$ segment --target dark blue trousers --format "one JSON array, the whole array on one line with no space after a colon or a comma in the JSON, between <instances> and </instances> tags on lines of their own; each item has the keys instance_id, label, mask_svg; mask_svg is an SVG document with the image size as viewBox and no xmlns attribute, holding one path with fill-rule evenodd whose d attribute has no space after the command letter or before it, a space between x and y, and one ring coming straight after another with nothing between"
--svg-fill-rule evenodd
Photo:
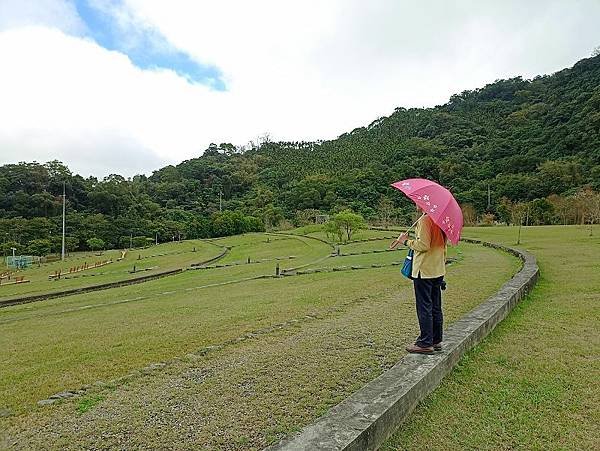
<instances>
[{"instance_id":1,"label":"dark blue trousers","mask_svg":"<svg viewBox=\"0 0 600 451\"><path fill-rule=\"evenodd\" d=\"M441 288L443 276L428 279L424 278L413 278L416 302L416 308L420 329L420 335L415 343L419 346L429 347L442 341L443 319L441 300Z\"/></svg>"}]
</instances>

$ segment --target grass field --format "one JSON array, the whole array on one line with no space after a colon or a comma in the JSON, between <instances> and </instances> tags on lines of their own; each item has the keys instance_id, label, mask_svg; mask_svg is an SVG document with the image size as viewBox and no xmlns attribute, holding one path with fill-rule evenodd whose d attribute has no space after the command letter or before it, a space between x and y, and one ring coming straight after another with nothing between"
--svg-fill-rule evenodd
<instances>
[{"instance_id":1,"label":"grass field","mask_svg":"<svg viewBox=\"0 0 600 451\"><path fill-rule=\"evenodd\" d=\"M418 334L411 287L394 266L266 279L248 280L260 274L273 274L277 257L283 269L298 266L323 267L344 259L348 264L387 263L390 258L401 260L404 252L377 253L331 258L331 245L300 236L253 234L216 240L215 244L231 246L230 253L218 264L230 265L192 271L143 284L0 309L0 347L3 351L0 372L0 408L9 415L0 419L0 448L87 447L168 447L183 443L211 449L258 449L305 425L396 362L404 354L403 346ZM455 249L458 260L451 268L445 303L448 322L456 319L490 295L519 268L515 258L488 248L465 244ZM86 396L39 408L35 402L61 390L73 390L96 381L109 381L130 374L129 378L87 391ZM156 361L168 365L145 376L136 371ZM390 241L378 240L379 246L363 250L385 249ZM473 280L472 274L484 266L489 270ZM386 236L389 232L366 232L366 236Z\"/></svg>"},{"instance_id":2,"label":"grass field","mask_svg":"<svg viewBox=\"0 0 600 451\"><path fill-rule=\"evenodd\" d=\"M143 249L134 249L127 252L124 259L117 261L121 254L120 250L110 250L97 255L93 253L78 253L69 258L64 262L59 261L32 267L19 271L15 274L23 276L31 282L23 284L0 285L0 299L32 294L37 294L130 279L172 269L189 267L193 263L205 261L221 253L223 248L208 241L196 240L161 244ZM86 261L90 266L97 261L105 261L110 259L114 262L101 267L86 270L72 274L68 274L69 268L83 265ZM62 269L63 277L59 280L49 280L48 276ZM134 265L137 272L132 272ZM0 271L8 269L4 266Z\"/></svg>"},{"instance_id":3,"label":"grass field","mask_svg":"<svg viewBox=\"0 0 600 451\"><path fill-rule=\"evenodd\" d=\"M252 330L286 318L292 310L306 308L283 290L286 300L275 305L282 284L263 284L264 288L249 291L242 284L225 289L219 286L210 286L274 272L274 262L190 271L179 275L135 285L0 309L0 324L3 332L0 338L0 347L12 353L12 364L3 362L0 392L11 403L11 396L2 392L9 386L22 387L14 393L20 398L16 402L35 400L31 397L43 386L47 393L59 391L66 385L75 388L93 379L107 378L124 370L141 367L145 362L164 359L180 351L192 351L215 342L225 341ZM304 238L278 239L267 244L264 235L253 234L238 238L240 246L250 250L251 255L267 256L270 249L274 250L274 257L282 252L281 247L271 248L272 243L287 242L287 251L298 254L298 262L309 262L329 252L329 247L317 241ZM51 374L61 372L59 380ZM258 251L261 245L269 249Z\"/></svg>"},{"instance_id":4,"label":"grass field","mask_svg":"<svg viewBox=\"0 0 600 451\"><path fill-rule=\"evenodd\" d=\"M535 289L483 343L467 355L436 391L418 408L409 420L382 449L387 450L449 450L570 449L585 450L600 449L600 336L597 331L600 326L600 227L594 227L593 236L589 236L589 227L524 227L519 247L529 250L537 256L542 276ZM514 245L517 235L516 227L466 229L465 236Z\"/></svg>"}]
</instances>

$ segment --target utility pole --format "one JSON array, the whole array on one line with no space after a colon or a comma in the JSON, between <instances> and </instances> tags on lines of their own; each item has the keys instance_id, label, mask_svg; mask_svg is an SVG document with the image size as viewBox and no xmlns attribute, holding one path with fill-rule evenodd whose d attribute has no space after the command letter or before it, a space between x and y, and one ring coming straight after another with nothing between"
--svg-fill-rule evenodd
<instances>
[{"instance_id":1,"label":"utility pole","mask_svg":"<svg viewBox=\"0 0 600 451\"><path fill-rule=\"evenodd\" d=\"M158 245L158 232L156 232L155 237L155 245Z\"/></svg>"},{"instance_id":2,"label":"utility pole","mask_svg":"<svg viewBox=\"0 0 600 451\"><path fill-rule=\"evenodd\" d=\"M220 188L219 195L219 210L221 213L222 209L222 191Z\"/></svg>"},{"instance_id":3,"label":"utility pole","mask_svg":"<svg viewBox=\"0 0 600 451\"><path fill-rule=\"evenodd\" d=\"M130 249L134 248L133 247L132 244L133 235L131 232L130 237Z\"/></svg>"},{"instance_id":4,"label":"utility pole","mask_svg":"<svg viewBox=\"0 0 600 451\"><path fill-rule=\"evenodd\" d=\"M487 208L488 212L490 211L491 207L491 194L490 185L488 182L488 201Z\"/></svg>"},{"instance_id":5,"label":"utility pole","mask_svg":"<svg viewBox=\"0 0 600 451\"><path fill-rule=\"evenodd\" d=\"M65 259L65 228L66 200L66 192L65 181L63 181L63 192L62 225L62 241L61 256L61 260L64 261Z\"/></svg>"}]
</instances>

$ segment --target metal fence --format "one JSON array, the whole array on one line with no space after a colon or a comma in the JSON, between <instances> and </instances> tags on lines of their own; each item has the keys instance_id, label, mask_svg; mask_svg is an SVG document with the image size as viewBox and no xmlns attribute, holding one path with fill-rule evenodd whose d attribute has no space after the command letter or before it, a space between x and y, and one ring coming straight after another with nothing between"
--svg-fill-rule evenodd
<instances>
[{"instance_id":1,"label":"metal fence","mask_svg":"<svg viewBox=\"0 0 600 451\"><path fill-rule=\"evenodd\" d=\"M10 268L19 269L26 268L34 264L40 263L40 257L36 256L27 256L22 255L18 256L10 256L6 257L6 266Z\"/></svg>"}]
</instances>

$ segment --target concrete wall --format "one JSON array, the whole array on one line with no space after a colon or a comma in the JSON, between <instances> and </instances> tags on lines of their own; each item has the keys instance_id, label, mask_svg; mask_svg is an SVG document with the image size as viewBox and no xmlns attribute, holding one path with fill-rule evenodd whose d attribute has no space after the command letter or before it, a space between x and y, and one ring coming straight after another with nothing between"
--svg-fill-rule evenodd
<instances>
[{"instance_id":1,"label":"concrete wall","mask_svg":"<svg viewBox=\"0 0 600 451\"><path fill-rule=\"evenodd\" d=\"M376 450L409 416L415 406L435 389L466 352L483 340L495 326L505 318L513 308L534 286L540 274L534 255L527 252L477 240L463 239L463 241L496 248L518 256L523 262L522 269L495 294L463 317L449 326L444 335L444 348L442 352L431 355L410 354L401 359L396 365L333 408L315 422L298 433L267 449L271 451L280 450Z\"/></svg>"},{"instance_id":2,"label":"concrete wall","mask_svg":"<svg viewBox=\"0 0 600 451\"><path fill-rule=\"evenodd\" d=\"M6 299L0 300L0 308L14 305L23 304L79 294L124 286L137 284L164 277L181 273L184 270L180 268L174 270L166 271L136 278L128 279L120 281L94 285L66 290L47 293Z\"/></svg>"}]
</instances>

